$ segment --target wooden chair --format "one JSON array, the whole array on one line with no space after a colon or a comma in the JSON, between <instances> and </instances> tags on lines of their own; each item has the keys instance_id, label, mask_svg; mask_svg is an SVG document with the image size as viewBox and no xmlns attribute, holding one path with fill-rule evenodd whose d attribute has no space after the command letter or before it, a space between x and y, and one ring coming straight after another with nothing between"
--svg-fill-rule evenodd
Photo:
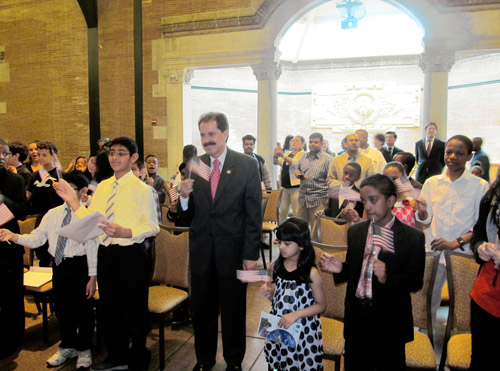
<instances>
[{"instance_id":1,"label":"wooden chair","mask_svg":"<svg viewBox=\"0 0 500 371\"><path fill-rule=\"evenodd\" d=\"M20 229L20 234L29 234L35 227L35 226L41 217L42 216L38 214L30 215L23 221L18 221ZM33 265L34 255L34 250L29 248L24 247L25 253L23 256L23 263L25 267L29 267Z\"/></svg>"},{"instance_id":2,"label":"wooden chair","mask_svg":"<svg viewBox=\"0 0 500 371\"><path fill-rule=\"evenodd\" d=\"M319 238L321 243L334 246L347 246L347 229L350 224L337 224L338 219L325 216L319 217Z\"/></svg>"},{"instance_id":3,"label":"wooden chair","mask_svg":"<svg viewBox=\"0 0 500 371\"><path fill-rule=\"evenodd\" d=\"M265 258L264 248L264 244L261 237L261 244L260 248L263 265L264 269L268 270L267 269L267 266ZM262 214L262 218L264 217L265 211L269 200L267 197L263 197L262 200L262 209L261 207ZM272 246L270 246L270 249L272 249Z\"/></svg>"},{"instance_id":4,"label":"wooden chair","mask_svg":"<svg viewBox=\"0 0 500 371\"><path fill-rule=\"evenodd\" d=\"M344 308L347 282L337 285L333 282L332 274L319 270L327 304L327 308L321 316L321 320L323 336L323 346L325 359L332 359L335 363L335 370L339 371L345 343L343 331L344 331ZM316 256L316 263L318 264L320 257L325 252L338 258L345 262L347 247L339 247L313 242Z\"/></svg>"},{"instance_id":5,"label":"wooden chair","mask_svg":"<svg viewBox=\"0 0 500 371\"><path fill-rule=\"evenodd\" d=\"M279 209L281 201L282 194L282 190L274 190L270 192L264 192L262 196L268 199L267 204L263 218L262 229L263 236L265 234L269 234L269 261L272 261L272 255L273 233L278 226L279 222Z\"/></svg>"},{"instance_id":6,"label":"wooden chair","mask_svg":"<svg viewBox=\"0 0 500 371\"><path fill-rule=\"evenodd\" d=\"M473 255L464 253L445 251L445 256L450 302L448 317L439 369L444 370L445 365L451 370L466 370L470 367L472 346L471 347L470 308L470 293L477 276L479 265L477 264Z\"/></svg>"},{"instance_id":7,"label":"wooden chair","mask_svg":"<svg viewBox=\"0 0 500 371\"><path fill-rule=\"evenodd\" d=\"M406 360L406 366L410 368L435 370L437 365L433 344L433 334L431 308L432 288L433 288L439 262L439 256L436 256L434 252L427 252L425 260L424 282L421 290L411 293L412 309L414 327L417 327L419 330L414 330L414 340L405 346ZM426 334L420 330L427 330Z\"/></svg>"},{"instance_id":8,"label":"wooden chair","mask_svg":"<svg viewBox=\"0 0 500 371\"><path fill-rule=\"evenodd\" d=\"M165 370L165 342L164 333L165 315L178 308L189 296L187 291L189 287L189 233L183 233L176 235L172 232L185 232L189 228L180 228L160 226L160 232L156 238L156 257L153 278L153 282L160 285L150 287L148 304L149 312L158 317L159 329L159 348L160 370Z\"/></svg>"}]
</instances>

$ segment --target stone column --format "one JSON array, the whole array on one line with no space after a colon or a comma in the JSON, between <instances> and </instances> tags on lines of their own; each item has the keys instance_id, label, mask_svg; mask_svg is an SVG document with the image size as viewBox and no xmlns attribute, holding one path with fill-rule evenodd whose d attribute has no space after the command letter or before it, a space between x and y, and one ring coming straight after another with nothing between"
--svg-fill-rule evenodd
<instances>
[{"instance_id":1,"label":"stone column","mask_svg":"<svg viewBox=\"0 0 500 371\"><path fill-rule=\"evenodd\" d=\"M425 74L424 81L423 104L422 108L421 123L422 131L425 132L425 126L431 121L436 123L438 127L437 136L444 140L447 138L447 120L448 86L448 74L455 61L454 51L448 50L438 50L434 51L426 51L420 55L419 65Z\"/></svg>"},{"instance_id":2,"label":"stone column","mask_svg":"<svg viewBox=\"0 0 500 371\"><path fill-rule=\"evenodd\" d=\"M258 118L257 141L257 148L256 152L266 160L271 176L272 187L276 189L276 182L278 178L278 171L277 167L273 165L273 153L277 140L277 82L282 72L282 66L277 62L265 62L252 66L254 74L258 81Z\"/></svg>"},{"instance_id":3,"label":"stone column","mask_svg":"<svg viewBox=\"0 0 500 371\"><path fill-rule=\"evenodd\" d=\"M167 169L169 176L174 175L182 161L182 152L184 143L192 143L191 130L190 97L191 88L189 83L193 76L193 70L187 68L183 69L170 69L165 72L166 83L167 117Z\"/></svg>"}]
</instances>

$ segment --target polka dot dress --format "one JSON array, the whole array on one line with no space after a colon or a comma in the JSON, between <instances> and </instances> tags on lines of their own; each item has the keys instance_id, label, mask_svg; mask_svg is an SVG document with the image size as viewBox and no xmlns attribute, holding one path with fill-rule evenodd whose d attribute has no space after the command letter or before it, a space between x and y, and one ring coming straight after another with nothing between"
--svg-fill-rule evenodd
<instances>
[{"instance_id":1,"label":"polka dot dress","mask_svg":"<svg viewBox=\"0 0 500 371\"><path fill-rule=\"evenodd\" d=\"M296 350L283 344L266 340L265 350L266 360L272 369L283 371L299 371L306 370L310 371L323 370L323 353L321 323L319 317L317 315L307 318L302 318L298 320L302 326L302 331ZM298 276L296 271L287 273L286 268L282 267L278 270L273 301L270 313L276 315L281 316L311 306L314 302L312 290L307 283L297 283Z\"/></svg>"}]
</instances>

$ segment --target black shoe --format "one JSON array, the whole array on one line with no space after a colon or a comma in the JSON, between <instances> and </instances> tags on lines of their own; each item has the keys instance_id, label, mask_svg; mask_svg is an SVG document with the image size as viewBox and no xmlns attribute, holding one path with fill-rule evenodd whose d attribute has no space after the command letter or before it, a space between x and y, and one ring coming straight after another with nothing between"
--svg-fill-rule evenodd
<instances>
[{"instance_id":1,"label":"black shoe","mask_svg":"<svg viewBox=\"0 0 500 371\"><path fill-rule=\"evenodd\" d=\"M209 365L204 364L198 363L194 366L193 371L207 371L211 369L214 365L215 364Z\"/></svg>"},{"instance_id":2,"label":"black shoe","mask_svg":"<svg viewBox=\"0 0 500 371\"><path fill-rule=\"evenodd\" d=\"M241 364L239 365L227 365L226 371L241 371L242 369Z\"/></svg>"}]
</instances>

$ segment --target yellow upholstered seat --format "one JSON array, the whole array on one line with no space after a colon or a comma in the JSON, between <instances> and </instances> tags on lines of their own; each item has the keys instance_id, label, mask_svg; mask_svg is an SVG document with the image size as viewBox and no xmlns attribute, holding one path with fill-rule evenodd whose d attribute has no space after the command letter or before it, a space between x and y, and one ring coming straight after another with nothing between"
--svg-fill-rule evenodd
<instances>
[{"instance_id":1,"label":"yellow upholstered seat","mask_svg":"<svg viewBox=\"0 0 500 371\"><path fill-rule=\"evenodd\" d=\"M265 209L263 213L262 234L269 234L269 261L272 262L272 255L273 233L278 226L279 220L279 209L281 201L282 193L282 189L278 190L274 190L270 192L263 192L263 198L267 198L267 203ZM266 267L265 261L263 261L265 269Z\"/></svg>"},{"instance_id":2,"label":"yellow upholstered seat","mask_svg":"<svg viewBox=\"0 0 500 371\"><path fill-rule=\"evenodd\" d=\"M406 365L411 368L426 369L431 369L435 370L437 365L432 339L433 335L430 300L432 296L432 291L439 262L439 258L436 258L433 252L426 253L423 285L422 289L417 292L411 293L412 310L414 326L420 330L414 330L414 340L405 345ZM427 333L422 332L422 330L427 330Z\"/></svg>"},{"instance_id":3,"label":"yellow upholstered seat","mask_svg":"<svg viewBox=\"0 0 500 371\"><path fill-rule=\"evenodd\" d=\"M179 307L189 296L187 291L189 287L189 238L185 228L174 228L161 225L160 232L156 238L156 244L155 265L153 277L153 282L160 285L149 287L149 293L148 306L149 312L158 316L159 322L159 346L160 370L165 370L165 350L164 327L164 316ZM173 232L184 232L177 235Z\"/></svg>"},{"instance_id":4,"label":"yellow upholstered seat","mask_svg":"<svg viewBox=\"0 0 500 371\"><path fill-rule=\"evenodd\" d=\"M337 224L336 219L324 216L319 218L319 238L321 243L334 246L347 246L347 229L350 224L349 223L343 224Z\"/></svg>"},{"instance_id":5,"label":"yellow upholstered seat","mask_svg":"<svg viewBox=\"0 0 500 371\"><path fill-rule=\"evenodd\" d=\"M473 255L464 253L445 251L445 256L447 276L450 300L450 305L443 346L443 351L440 364L440 370L444 370L445 365L452 369L469 369L471 360L470 309L470 293L473 285L476 279L479 267Z\"/></svg>"},{"instance_id":6,"label":"yellow upholstered seat","mask_svg":"<svg viewBox=\"0 0 500 371\"><path fill-rule=\"evenodd\" d=\"M345 343L343 335L344 327L344 323L338 320L322 316L321 319L321 323L323 335L323 347L325 355L342 355L344 348Z\"/></svg>"}]
</instances>

